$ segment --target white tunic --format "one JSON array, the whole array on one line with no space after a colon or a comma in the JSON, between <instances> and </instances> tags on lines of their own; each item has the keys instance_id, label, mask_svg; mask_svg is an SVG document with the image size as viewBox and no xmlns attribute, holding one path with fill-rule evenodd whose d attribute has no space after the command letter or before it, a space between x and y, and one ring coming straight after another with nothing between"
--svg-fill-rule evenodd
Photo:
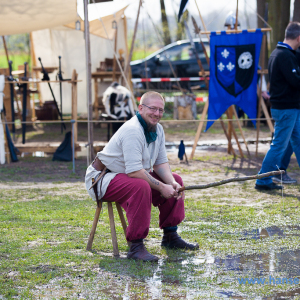
<instances>
[{"instance_id":1,"label":"white tunic","mask_svg":"<svg viewBox=\"0 0 300 300\"><path fill-rule=\"evenodd\" d=\"M102 179L97 183L99 196L103 197L111 180L119 173L127 174L144 169L149 172L152 166L168 162L165 146L165 137L163 129L161 125L157 123L157 138L155 142L148 144L144 134L144 130L137 117L135 115L121 127L113 136L109 142L102 151L97 153L97 156L101 161L111 172L107 173L104 177L100 191L100 183ZM93 188L91 190L90 188L92 184L92 178L97 178L101 172L97 171L90 165L87 170L85 178L86 187L91 197L96 200Z\"/></svg>"}]
</instances>

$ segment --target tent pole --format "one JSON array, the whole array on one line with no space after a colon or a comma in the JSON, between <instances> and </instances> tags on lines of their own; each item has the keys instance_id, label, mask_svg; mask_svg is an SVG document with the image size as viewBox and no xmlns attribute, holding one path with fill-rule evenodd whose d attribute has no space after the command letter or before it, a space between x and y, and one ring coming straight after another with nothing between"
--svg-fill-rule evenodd
<instances>
[{"instance_id":1,"label":"tent pole","mask_svg":"<svg viewBox=\"0 0 300 300\"><path fill-rule=\"evenodd\" d=\"M139 18L140 10L142 4L142 0L140 0L139 3L138 11L136 20L135 25L133 36L131 44L130 52L127 60L126 65L124 72L126 77L128 77L129 70L130 64L132 57L136 35L138 23Z\"/></svg>"},{"instance_id":2,"label":"tent pole","mask_svg":"<svg viewBox=\"0 0 300 300\"><path fill-rule=\"evenodd\" d=\"M236 14L235 30L237 30L238 24L238 0L237 1Z\"/></svg>"},{"instance_id":3,"label":"tent pole","mask_svg":"<svg viewBox=\"0 0 300 300\"><path fill-rule=\"evenodd\" d=\"M118 30L118 26L117 24L116 33L115 31L114 47L114 52L113 67L113 82L116 81L116 70L117 64L116 60L118 59L115 54L117 53L117 40Z\"/></svg>"},{"instance_id":4,"label":"tent pole","mask_svg":"<svg viewBox=\"0 0 300 300\"><path fill-rule=\"evenodd\" d=\"M92 99L91 75L91 65L90 42L89 25L88 16L88 0L83 0L84 2L84 32L85 42L86 64L86 70L87 92L87 101L88 123L88 152L87 157L88 165L90 164L94 156L93 141L93 127L92 118L93 114Z\"/></svg>"},{"instance_id":5,"label":"tent pole","mask_svg":"<svg viewBox=\"0 0 300 300\"><path fill-rule=\"evenodd\" d=\"M195 3L197 7L200 18L205 31L207 32L207 30L203 19L201 14L197 3L196 0L195 1ZM210 38L208 33L206 33L208 40L209 42L210 40Z\"/></svg>"},{"instance_id":6,"label":"tent pole","mask_svg":"<svg viewBox=\"0 0 300 300\"><path fill-rule=\"evenodd\" d=\"M9 59L7 47L5 37L6 36L2 36L3 43L4 47L7 60L7 64L9 61Z\"/></svg>"},{"instance_id":7,"label":"tent pole","mask_svg":"<svg viewBox=\"0 0 300 300\"><path fill-rule=\"evenodd\" d=\"M258 99L259 99L257 111L257 118L258 118L256 126L257 127L256 142L256 157L258 157L258 144L259 140L260 124L260 117L261 111L262 101L264 101L262 98L262 78L264 75L265 74L261 73L261 78L258 93ZM265 56L266 44L266 34L263 35L262 44L262 50L261 52L262 58L266 57ZM262 60L262 70L264 70L264 59L263 59Z\"/></svg>"}]
</instances>

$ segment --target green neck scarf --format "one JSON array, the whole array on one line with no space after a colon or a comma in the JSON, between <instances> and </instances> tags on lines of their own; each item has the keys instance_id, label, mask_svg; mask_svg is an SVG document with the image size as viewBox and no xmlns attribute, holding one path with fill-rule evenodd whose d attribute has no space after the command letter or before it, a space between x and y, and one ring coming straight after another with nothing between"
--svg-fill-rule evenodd
<instances>
[{"instance_id":1,"label":"green neck scarf","mask_svg":"<svg viewBox=\"0 0 300 300\"><path fill-rule=\"evenodd\" d=\"M139 113L140 112L136 112L136 115L138 119L144 130L144 134L147 142L148 144L148 145L153 142L155 142L155 141L157 137L157 133L155 132L150 132L148 131L148 127L146 123L142 117Z\"/></svg>"}]
</instances>

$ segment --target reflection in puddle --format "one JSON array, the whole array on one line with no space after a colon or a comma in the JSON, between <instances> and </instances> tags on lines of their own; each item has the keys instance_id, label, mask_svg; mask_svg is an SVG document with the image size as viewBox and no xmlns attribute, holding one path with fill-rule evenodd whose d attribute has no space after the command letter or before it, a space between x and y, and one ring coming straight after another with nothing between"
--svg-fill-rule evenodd
<instances>
[{"instance_id":1,"label":"reflection in puddle","mask_svg":"<svg viewBox=\"0 0 300 300\"><path fill-rule=\"evenodd\" d=\"M41 151L37 151L32 153L30 152L31 153L27 152L23 152L21 153L21 157L47 157L47 155L45 154L46 153Z\"/></svg>"},{"instance_id":2,"label":"reflection in puddle","mask_svg":"<svg viewBox=\"0 0 300 300\"><path fill-rule=\"evenodd\" d=\"M220 283L227 282L236 285L238 284L237 278L269 278L269 276L285 278L291 278L300 277L300 249L294 250L271 250L267 253L248 255L228 255L224 258L214 256L211 252L207 251L204 256L197 256L190 254L185 257L173 259L173 263L178 263L178 269L190 268L195 273L200 275L198 277L194 274L189 278L185 278L184 281L187 285L191 281L199 282L205 278L214 278L222 277ZM275 225L267 228L263 228L236 233L240 239L261 239L267 242L269 238L280 238L289 235L299 235L300 226L286 227L285 231ZM157 269L152 278L147 281L149 288L154 299L160 299L160 291L161 283L169 280L164 277L164 263L169 260L161 259ZM212 289L213 293L212 299L217 298L248 299L248 297L236 291L221 289L215 289L215 285ZM270 300L289 299L300 293L300 288L295 289L294 285L294 290L287 292L280 292L275 294L270 297L258 297L254 299ZM198 296L204 296L208 293L208 289L188 289L185 299L192 299ZM169 283L175 284L183 282L170 281ZM284 289L290 289L286 285ZM192 273L190 272L181 272L184 273Z\"/></svg>"},{"instance_id":3,"label":"reflection in puddle","mask_svg":"<svg viewBox=\"0 0 300 300\"><path fill-rule=\"evenodd\" d=\"M92 281L88 281L84 274L76 281L72 281L73 287L66 291L61 287L56 289L64 280L66 285L70 282L65 278L56 279L48 285L40 287L36 295L46 299L59 298L69 294L75 299L102 299L100 295L105 295L104 299L121 299L125 300L138 299L241 299L269 300L290 299L300 294L300 285L267 285L265 291L272 296L258 296L261 286L248 284L244 286L239 285L238 278L277 278L300 278L300 249L291 250L277 248L261 254L239 255L228 255L224 257L214 256L212 252L207 251L201 255L197 252L173 251L167 250L166 257L160 259L157 264L136 264L136 268L140 268L150 275L140 277L125 269L133 266L125 260L113 260L110 264L108 269L97 269L97 277ZM299 235L300 227L295 226L282 228L274 226L235 233L239 239L260 239L264 244L273 239L277 240L290 235ZM283 292L292 288L293 291ZM57 296L60 290L60 297Z\"/></svg>"}]
</instances>

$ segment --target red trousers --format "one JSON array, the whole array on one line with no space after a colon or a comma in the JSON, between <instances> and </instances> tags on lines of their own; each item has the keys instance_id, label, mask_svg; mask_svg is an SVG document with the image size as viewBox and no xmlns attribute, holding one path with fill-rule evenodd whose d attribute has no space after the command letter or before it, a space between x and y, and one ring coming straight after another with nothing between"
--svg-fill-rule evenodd
<instances>
[{"instance_id":1,"label":"red trousers","mask_svg":"<svg viewBox=\"0 0 300 300\"><path fill-rule=\"evenodd\" d=\"M177 199L173 198L166 199L162 197L158 191L151 188L149 184L144 179L131 178L125 174L118 174L110 183L103 198L107 201L116 202L120 204L125 211L129 225L128 225L126 233L126 239L130 241L144 238L148 235L151 215L151 204L152 204L159 209L159 224L160 228L175 226L182 222L185 216L184 209L184 202L182 198ZM173 173L175 180L181 185L183 185L183 181L179 175ZM161 181L157 174L150 172L153 177Z\"/></svg>"}]
</instances>

